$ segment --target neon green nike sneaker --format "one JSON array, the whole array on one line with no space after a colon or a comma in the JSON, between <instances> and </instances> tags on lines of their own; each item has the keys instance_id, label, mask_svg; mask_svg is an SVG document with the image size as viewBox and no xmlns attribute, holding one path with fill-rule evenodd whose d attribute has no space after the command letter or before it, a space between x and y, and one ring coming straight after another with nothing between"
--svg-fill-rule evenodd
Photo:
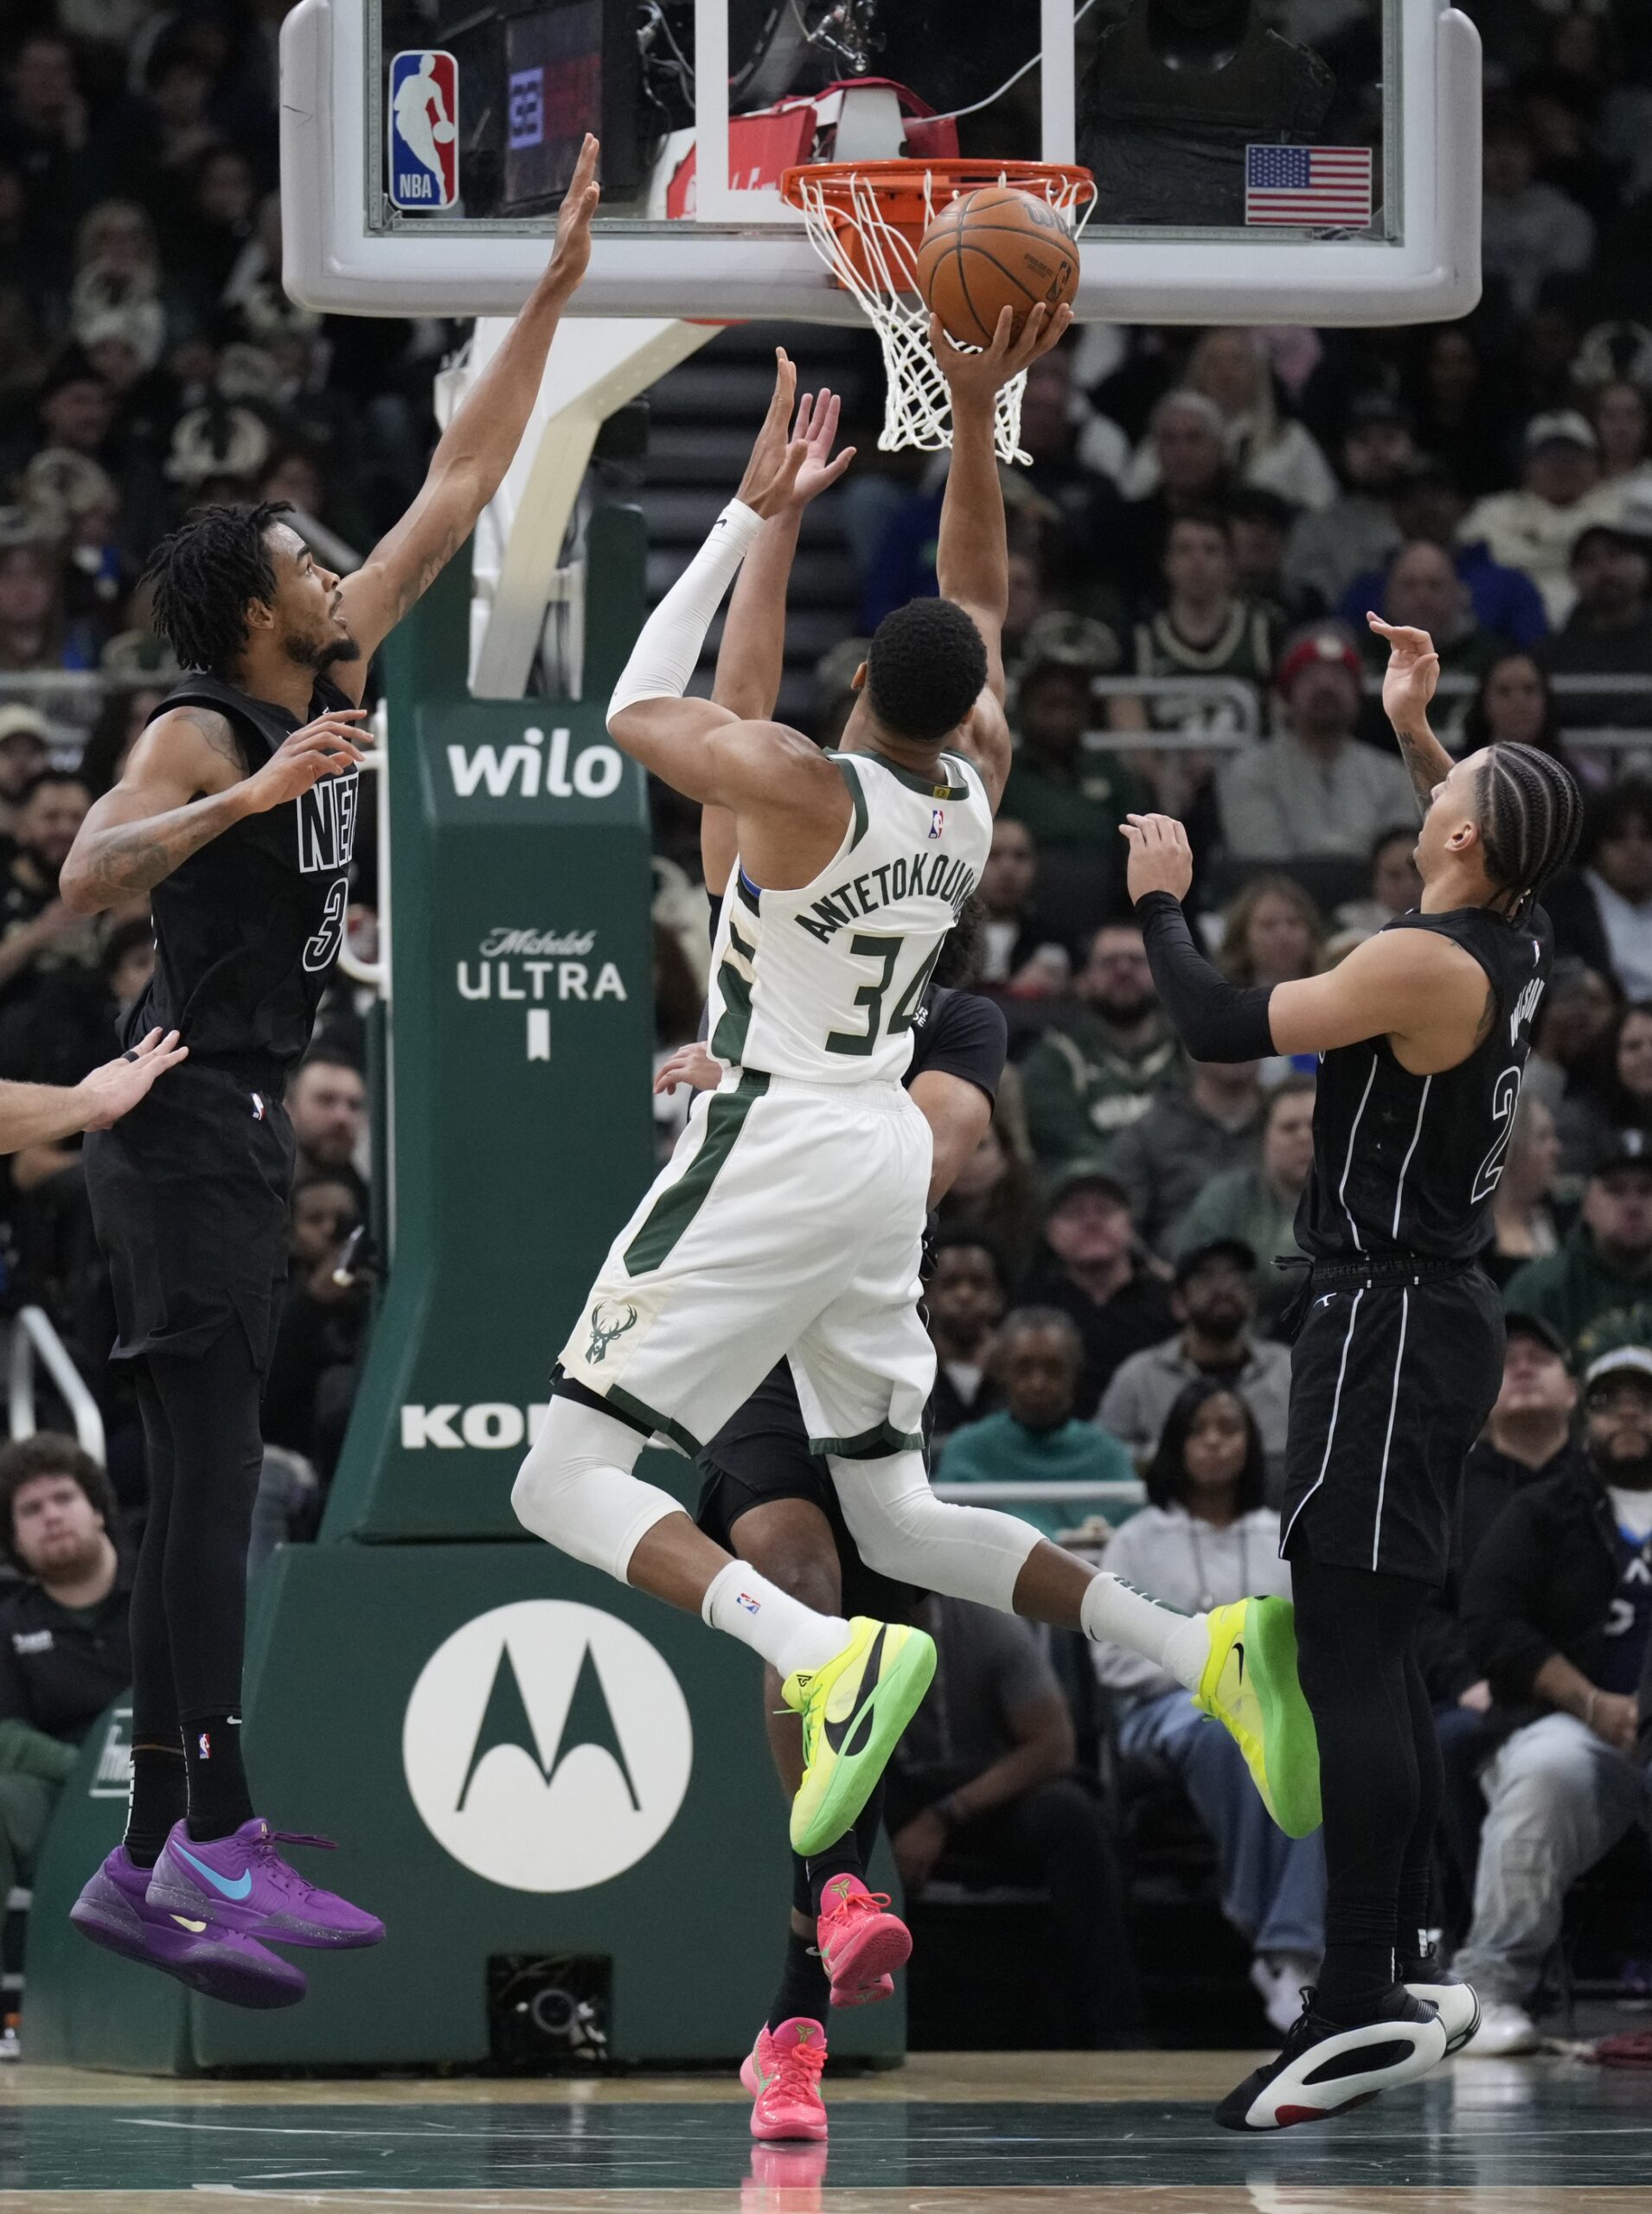
<instances>
[{"instance_id":1,"label":"neon green nike sneaker","mask_svg":"<svg viewBox=\"0 0 1652 2214\"><path fill-rule=\"evenodd\" d=\"M1220 1606L1208 1613L1209 1652L1194 1699L1196 1707L1221 1722L1239 1744L1270 1815L1286 1835L1300 1839L1319 1827L1322 1819L1318 1747L1315 1726L1297 1678L1293 1607L1285 1599L1264 1597Z\"/></svg>"},{"instance_id":2,"label":"neon green nike sneaker","mask_svg":"<svg viewBox=\"0 0 1652 2214\"><path fill-rule=\"evenodd\" d=\"M804 1774L791 1808L790 1832L792 1850L804 1856L821 1852L851 1827L870 1795L900 1737L917 1711L934 1674L937 1648L924 1631L856 1616L848 1645L819 1669L795 1672L784 1685L784 1700L803 1719Z\"/></svg>"}]
</instances>

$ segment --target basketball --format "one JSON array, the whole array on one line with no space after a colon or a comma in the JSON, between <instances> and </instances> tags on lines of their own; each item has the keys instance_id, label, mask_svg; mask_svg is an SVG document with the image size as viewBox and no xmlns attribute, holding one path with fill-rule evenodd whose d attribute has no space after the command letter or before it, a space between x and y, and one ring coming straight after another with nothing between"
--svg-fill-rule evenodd
<instances>
[{"instance_id":1,"label":"basketball","mask_svg":"<svg viewBox=\"0 0 1652 2214\"><path fill-rule=\"evenodd\" d=\"M924 234L917 257L917 282L920 294L955 342L984 347L989 345L1003 307L1014 309L1016 336L1030 310L1042 301L1053 309L1074 298L1080 271L1078 246L1065 216L1046 200L1000 185L963 194L938 215Z\"/></svg>"},{"instance_id":2,"label":"basketball","mask_svg":"<svg viewBox=\"0 0 1652 2214\"><path fill-rule=\"evenodd\" d=\"M456 135L455 127L451 121L439 121L432 125L432 138L438 144L445 144L452 142Z\"/></svg>"}]
</instances>

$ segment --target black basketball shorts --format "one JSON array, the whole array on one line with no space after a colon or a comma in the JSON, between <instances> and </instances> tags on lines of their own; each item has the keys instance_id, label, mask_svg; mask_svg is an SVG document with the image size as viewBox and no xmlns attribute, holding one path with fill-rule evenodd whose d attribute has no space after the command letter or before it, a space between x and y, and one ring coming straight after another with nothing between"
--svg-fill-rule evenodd
<instances>
[{"instance_id":1,"label":"black basketball shorts","mask_svg":"<svg viewBox=\"0 0 1652 2214\"><path fill-rule=\"evenodd\" d=\"M1303 1327L1293 1347L1281 1552L1286 1558L1402 1575L1438 1588L1446 1579L1453 1512L1464 1457L1483 1427L1501 1387L1504 1344L1502 1303L1489 1278L1475 1266L1415 1279L1376 1274L1363 1278L1340 1264L1315 1273Z\"/></svg>"}]
</instances>

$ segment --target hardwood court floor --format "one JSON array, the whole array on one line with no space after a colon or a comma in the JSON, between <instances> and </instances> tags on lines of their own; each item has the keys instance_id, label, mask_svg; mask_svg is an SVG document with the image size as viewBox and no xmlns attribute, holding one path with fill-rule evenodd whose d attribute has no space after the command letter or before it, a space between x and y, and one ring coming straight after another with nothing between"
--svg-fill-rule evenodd
<instances>
[{"instance_id":1,"label":"hardwood court floor","mask_svg":"<svg viewBox=\"0 0 1652 2214\"><path fill-rule=\"evenodd\" d=\"M726 2078L689 2076L522 2082L437 2080L176 2082L19 2066L0 2074L0 2210L8 2214L170 2214L317 2207L349 2214L1652 2214L1652 2075L1619 2074L1568 2059L1450 2064L1418 2089L1398 2093L1340 2121L1262 2139L1218 2130L1208 2108L1244 2069L1243 2055L919 2055L901 2070L831 2086L832 2134L829 2147L753 2147L744 2097Z\"/></svg>"}]
</instances>

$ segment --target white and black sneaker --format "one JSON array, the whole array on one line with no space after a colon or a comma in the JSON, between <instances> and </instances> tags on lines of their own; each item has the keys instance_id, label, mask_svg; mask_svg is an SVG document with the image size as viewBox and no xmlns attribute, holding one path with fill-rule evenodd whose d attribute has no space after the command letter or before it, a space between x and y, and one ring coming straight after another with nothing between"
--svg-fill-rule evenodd
<instances>
[{"instance_id":1,"label":"white and black sneaker","mask_svg":"<svg viewBox=\"0 0 1652 2214\"><path fill-rule=\"evenodd\" d=\"M1401 1962L1401 1981L1412 1998L1434 2006L1447 2035L1447 2057L1459 2051L1475 2035L1482 2021L1478 1998L1472 1987L1450 1974L1440 1962L1437 1949L1431 1946L1426 1952Z\"/></svg>"},{"instance_id":2,"label":"white and black sneaker","mask_svg":"<svg viewBox=\"0 0 1652 2214\"><path fill-rule=\"evenodd\" d=\"M1277 2058L1254 2072L1221 2102L1213 2116L1220 2125L1240 2131L1268 2131L1324 2119L1424 2076L1444 2057L1447 2034L1432 2006L1416 2000L1398 1984L1376 2004L1371 2019L1354 2026L1331 2021L1314 2012L1315 1991L1303 1991L1303 2010Z\"/></svg>"}]
</instances>

